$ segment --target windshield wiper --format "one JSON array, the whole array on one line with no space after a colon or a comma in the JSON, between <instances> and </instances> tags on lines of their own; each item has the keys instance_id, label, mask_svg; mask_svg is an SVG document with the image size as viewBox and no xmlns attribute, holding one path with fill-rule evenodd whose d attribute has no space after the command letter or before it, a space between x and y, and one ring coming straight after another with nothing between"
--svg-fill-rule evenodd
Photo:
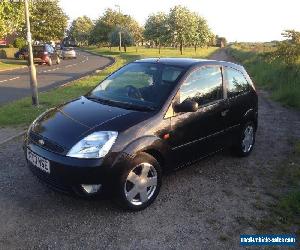
<instances>
[{"instance_id":1,"label":"windshield wiper","mask_svg":"<svg viewBox=\"0 0 300 250\"><path fill-rule=\"evenodd\" d=\"M133 109L141 111L155 111L156 109L154 107L150 106L146 106L138 105L133 103L129 103L119 102L121 106L122 105L124 107L126 107L130 109Z\"/></svg>"},{"instance_id":2,"label":"windshield wiper","mask_svg":"<svg viewBox=\"0 0 300 250\"><path fill-rule=\"evenodd\" d=\"M105 99L93 96L84 96L88 99L93 100L97 102L114 106L116 106L124 108L132 109L142 111L152 111L156 110L154 107L150 106L143 106L132 103L122 102L113 100Z\"/></svg>"}]
</instances>

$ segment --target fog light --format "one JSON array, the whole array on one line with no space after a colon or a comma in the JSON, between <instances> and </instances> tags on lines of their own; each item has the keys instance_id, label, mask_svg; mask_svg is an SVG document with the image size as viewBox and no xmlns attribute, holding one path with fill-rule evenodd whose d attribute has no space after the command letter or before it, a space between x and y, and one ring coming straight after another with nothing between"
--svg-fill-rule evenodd
<instances>
[{"instance_id":1,"label":"fog light","mask_svg":"<svg viewBox=\"0 0 300 250\"><path fill-rule=\"evenodd\" d=\"M101 188L101 184L90 185L88 184L81 184L81 186L86 193L91 194L97 193L100 189Z\"/></svg>"}]
</instances>

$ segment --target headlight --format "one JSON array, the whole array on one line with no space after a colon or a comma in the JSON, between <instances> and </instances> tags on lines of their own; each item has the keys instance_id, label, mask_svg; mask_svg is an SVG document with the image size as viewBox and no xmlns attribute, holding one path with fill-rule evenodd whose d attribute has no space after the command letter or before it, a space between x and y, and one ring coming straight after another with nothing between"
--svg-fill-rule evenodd
<instances>
[{"instance_id":1,"label":"headlight","mask_svg":"<svg viewBox=\"0 0 300 250\"><path fill-rule=\"evenodd\" d=\"M112 146L115 142L118 134L118 132L112 131L102 131L98 132L95 132L89 135L74 145L68 153L67 156L71 157L80 158L99 158L103 157L108 153Z\"/></svg>"}]
</instances>

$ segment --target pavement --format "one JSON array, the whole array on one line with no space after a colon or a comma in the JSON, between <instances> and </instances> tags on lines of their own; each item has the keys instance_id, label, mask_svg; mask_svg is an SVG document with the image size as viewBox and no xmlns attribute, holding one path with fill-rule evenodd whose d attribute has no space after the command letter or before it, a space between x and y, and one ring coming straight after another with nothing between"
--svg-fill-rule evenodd
<instances>
[{"instance_id":1,"label":"pavement","mask_svg":"<svg viewBox=\"0 0 300 250\"><path fill-rule=\"evenodd\" d=\"M83 51L77 51L77 59L60 60L62 61L59 65L53 65L49 67L48 65L37 65L37 78L39 91L46 91L50 89L92 73L96 70L101 69L105 67L113 62L111 58L104 57ZM28 67L24 68L0 72L0 105L31 95Z\"/></svg>"}]
</instances>

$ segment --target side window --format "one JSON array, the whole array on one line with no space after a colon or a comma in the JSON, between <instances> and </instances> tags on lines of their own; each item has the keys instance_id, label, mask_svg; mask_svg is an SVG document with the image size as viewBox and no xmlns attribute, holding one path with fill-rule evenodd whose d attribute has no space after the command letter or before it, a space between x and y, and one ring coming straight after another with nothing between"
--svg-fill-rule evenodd
<instances>
[{"instance_id":1,"label":"side window","mask_svg":"<svg viewBox=\"0 0 300 250\"><path fill-rule=\"evenodd\" d=\"M228 81L228 98L236 96L248 90L249 90L249 85L246 79L242 73L234 69L230 68L226 68L226 73Z\"/></svg>"},{"instance_id":2,"label":"side window","mask_svg":"<svg viewBox=\"0 0 300 250\"><path fill-rule=\"evenodd\" d=\"M217 66L206 66L195 70L189 75L182 85L180 89L180 103L187 99L191 99L197 102L200 106L217 100L222 99L223 95L222 80L221 68Z\"/></svg>"}]
</instances>

